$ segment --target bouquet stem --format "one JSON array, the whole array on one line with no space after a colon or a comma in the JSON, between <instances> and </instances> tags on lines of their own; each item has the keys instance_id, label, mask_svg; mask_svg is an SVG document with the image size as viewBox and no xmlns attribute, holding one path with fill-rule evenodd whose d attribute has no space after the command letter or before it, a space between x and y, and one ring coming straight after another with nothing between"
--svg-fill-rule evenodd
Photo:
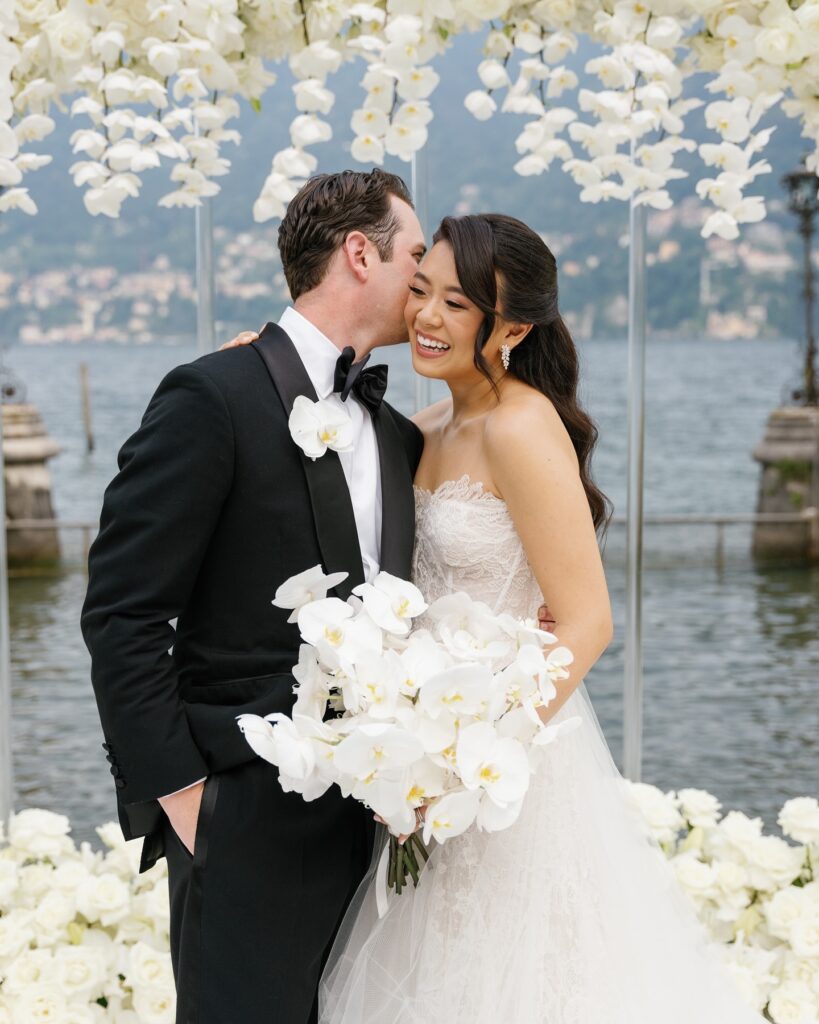
<instances>
[{"instance_id":1,"label":"bouquet stem","mask_svg":"<svg viewBox=\"0 0 819 1024\"><path fill-rule=\"evenodd\" d=\"M397 837L390 835L389 840L390 845L389 864L387 875L388 886L395 889L396 895L400 895L402 889L408 885L407 875L411 877L414 886L418 885L421 869L429 858L429 854L423 841L417 833L412 833L404 844L399 844Z\"/></svg>"}]
</instances>

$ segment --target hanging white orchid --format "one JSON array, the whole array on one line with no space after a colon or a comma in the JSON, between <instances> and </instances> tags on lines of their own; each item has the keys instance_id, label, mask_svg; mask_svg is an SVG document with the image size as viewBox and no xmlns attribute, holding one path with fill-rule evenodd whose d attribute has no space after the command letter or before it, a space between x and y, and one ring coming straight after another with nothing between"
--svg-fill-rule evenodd
<instances>
[{"instance_id":1,"label":"hanging white orchid","mask_svg":"<svg viewBox=\"0 0 819 1024\"><path fill-rule=\"evenodd\" d=\"M602 4L586 0L454 0L411 4L324 2L258 4L258 0L189 0L184 5L154 0L121 0L60 7L49 0L10 0L0 10L0 210L37 211L24 177L47 162L47 154L24 150L48 137L54 126L49 109L74 94L70 115L79 120L71 145L87 158L69 168L91 214L117 217L125 200L139 193L141 174L170 163L173 188L159 200L162 206L196 206L220 189L216 180L230 170L222 148L241 139L229 122L238 117L240 96L258 108L276 76L264 63L287 60L294 75L291 145L276 154L252 211L258 221L279 217L317 162L308 149L332 137L326 117L335 103L332 77L346 60L362 63L362 101L352 120L351 157L365 164L381 164L388 153L406 161L425 144L439 73L429 65L461 33L486 26L484 57L477 67L477 87L466 95L465 108L480 121L502 112L530 117L516 143L519 175L541 174L556 164L578 181L581 202L631 199L664 210L670 202L666 185L683 174L674 164L676 153L697 148L686 135L688 117L702 102L683 97L684 80L705 72L713 99L705 105L705 121L715 138L698 147L704 163L741 176L740 193L719 187L702 193L714 207L702 231L735 238L741 226L765 215L762 199L744 193L755 177L771 170L766 161L750 162L771 137L759 122L774 103L799 122L811 148L807 167L819 168L819 118L815 100L819 71L819 14L815 0L762 0L739 6L708 0L651 0ZM566 64L583 36L603 51L585 63L583 83ZM573 143L588 159L579 163Z\"/></svg>"}]
</instances>

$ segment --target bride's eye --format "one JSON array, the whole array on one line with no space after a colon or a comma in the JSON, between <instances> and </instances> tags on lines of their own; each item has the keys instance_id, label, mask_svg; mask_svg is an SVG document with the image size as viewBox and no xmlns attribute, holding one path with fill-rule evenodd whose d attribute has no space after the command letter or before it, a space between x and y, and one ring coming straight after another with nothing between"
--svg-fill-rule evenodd
<instances>
[{"instance_id":1,"label":"bride's eye","mask_svg":"<svg viewBox=\"0 0 819 1024\"><path fill-rule=\"evenodd\" d=\"M452 300L447 300L447 304L451 309L465 310L466 307Z\"/></svg>"},{"instance_id":2,"label":"bride's eye","mask_svg":"<svg viewBox=\"0 0 819 1024\"><path fill-rule=\"evenodd\" d=\"M424 292L419 288L409 284L409 288L412 293L418 296L423 296Z\"/></svg>"}]
</instances>

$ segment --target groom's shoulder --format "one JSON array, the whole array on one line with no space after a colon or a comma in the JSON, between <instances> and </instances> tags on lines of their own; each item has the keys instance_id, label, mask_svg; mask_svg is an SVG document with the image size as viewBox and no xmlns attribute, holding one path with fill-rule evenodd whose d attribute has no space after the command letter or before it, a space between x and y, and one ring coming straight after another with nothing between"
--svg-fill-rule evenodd
<instances>
[{"instance_id":1,"label":"groom's shoulder","mask_svg":"<svg viewBox=\"0 0 819 1024\"><path fill-rule=\"evenodd\" d=\"M166 379L198 381L211 392L218 392L229 405L238 402L247 402L257 391L265 398L271 383L258 353L253 351L252 344L213 352L177 366Z\"/></svg>"}]
</instances>

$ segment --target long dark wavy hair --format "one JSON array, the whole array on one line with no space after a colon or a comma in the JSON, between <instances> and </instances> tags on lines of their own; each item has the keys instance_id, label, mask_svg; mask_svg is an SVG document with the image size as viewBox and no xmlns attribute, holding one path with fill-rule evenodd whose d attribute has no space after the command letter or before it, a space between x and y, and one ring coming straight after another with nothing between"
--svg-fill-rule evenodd
<instances>
[{"instance_id":1,"label":"long dark wavy hair","mask_svg":"<svg viewBox=\"0 0 819 1024\"><path fill-rule=\"evenodd\" d=\"M509 322L533 325L526 338L511 350L509 373L549 397L567 430L577 454L581 480L586 493L596 531L604 536L611 514L611 503L591 480L590 465L599 430L577 400L579 361L573 339L558 310L557 268L555 258L540 236L519 220L499 213L444 218L432 241L447 241L453 250L459 283L467 296L485 315L475 341L474 364L495 387L493 374L482 352L496 325L496 310Z\"/></svg>"}]
</instances>

